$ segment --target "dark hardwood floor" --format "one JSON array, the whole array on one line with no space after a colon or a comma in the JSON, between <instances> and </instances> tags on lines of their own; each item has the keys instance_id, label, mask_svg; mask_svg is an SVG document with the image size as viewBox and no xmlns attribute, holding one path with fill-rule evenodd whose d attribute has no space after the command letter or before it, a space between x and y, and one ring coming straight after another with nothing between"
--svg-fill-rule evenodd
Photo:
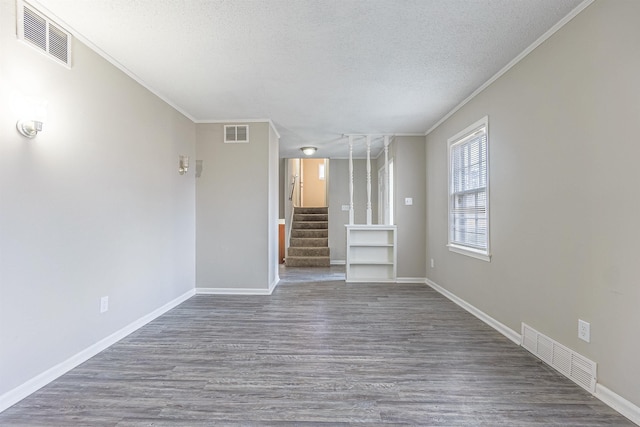
<instances>
[{"instance_id":1,"label":"dark hardwood floor","mask_svg":"<svg viewBox=\"0 0 640 427\"><path fill-rule=\"evenodd\" d=\"M196 296L1 414L0 426L103 426L320 425L525 426L629 426L633 424L521 348L423 284L344 284L344 268L334 267L323 269L282 269L282 281L272 296Z\"/></svg>"}]
</instances>

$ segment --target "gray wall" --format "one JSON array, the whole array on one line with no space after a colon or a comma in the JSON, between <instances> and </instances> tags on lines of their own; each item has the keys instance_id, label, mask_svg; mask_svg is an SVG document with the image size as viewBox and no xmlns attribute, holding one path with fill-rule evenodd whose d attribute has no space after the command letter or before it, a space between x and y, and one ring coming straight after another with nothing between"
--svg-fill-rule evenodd
<instances>
[{"instance_id":1,"label":"gray wall","mask_svg":"<svg viewBox=\"0 0 640 427\"><path fill-rule=\"evenodd\" d=\"M350 201L349 186L349 161L345 159L330 159L329 164L329 241L331 261L346 261L346 231L345 227L349 222L349 212L341 210L342 205L349 205ZM353 159L354 187L354 223L359 224L366 224L366 209L367 195L366 172L366 159ZM371 187L372 207L372 214L373 224L377 223L377 176L376 161L372 159L371 173L372 183Z\"/></svg>"},{"instance_id":2,"label":"gray wall","mask_svg":"<svg viewBox=\"0 0 640 427\"><path fill-rule=\"evenodd\" d=\"M78 41L74 40L73 67L70 71L18 41L15 35L15 1L0 0L0 395L49 369L194 288L195 276L195 191L193 169L181 177L177 171L179 154L188 155L195 160L195 128L194 124ZM31 141L20 136L14 127L18 118L12 104L22 96L35 96L48 100L48 118L40 135ZM99 314L101 296L109 296L109 312Z\"/></svg>"},{"instance_id":3,"label":"gray wall","mask_svg":"<svg viewBox=\"0 0 640 427\"><path fill-rule=\"evenodd\" d=\"M268 209L267 228L268 240L267 244L268 250L267 260L268 266L268 283L270 287L275 286L279 280L278 270L279 258L279 222L281 207L279 195L283 183L281 180L280 168L283 162L279 158L279 137L271 125L269 128L268 151Z\"/></svg>"},{"instance_id":4,"label":"gray wall","mask_svg":"<svg viewBox=\"0 0 640 427\"><path fill-rule=\"evenodd\" d=\"M426 232L426 179L425 160L426 146L425 137L408 137L395 137L390 151L393 153L395 177L394 181L395 223L397 227L397 274L399 278L426 278L426 273L425 259L426 255L426 244L425 240ZM408 197L412 198L413 205L405 205L405 200Z\"/></svg>"},{"instance_id":5,"label":"gray wall","mask_svg":"<svg viewBox=\"0 0 640 427\"><path fill-rule=\"evenodd\" d=\"M394 159L394 189L395 223L397 227L398 256L397 277L402 278L415 278L424 279L426 272L425 260L426 254L426 196L426 174L424 163L426 148L425 137L395 137L389 148L389 160ZM348 160L340 159L330 159L329 202L329 241L332 261L344 261L346 257L346 233L344 225L348 223L348 211L341 211L341 206L349 204L349 183ZM357 158L354 162L354 195L355 223L366 224L366 160ZM373 224L378 223L378 170L385 165L383 152L378 158L371 160ZM405 196L413 198L413 205L404 205Z\"/></svg>"},{"instance_id":6,"label":"gray wall","mask_svg":"<svg viewBox=\"0 0 640 427\"><path fill-rule=\"evenodd\" d=\"M279 160L279 188L284 191L279 191L278 198L278 219L285 219L286 215L285 204L285 198L288 198L288 194L286 191L287 186L286 183L286 165L287 159L283 158Z\"/></svg>"},{"instance_id":7,"label":"gray wall","mask_svg":"<svg viewBox=\"0 0 640 427\"><path fill-rule=\"evenodd\" d=\"M349 221L349 212L341 210L342 205L347 205L350 203L349 190L349 183L348 160L340 159L330 159L329 164L328 198L329 218L329 235L330 257L332 262L344 262L346 259L346 233L345 226Z\"/></svg>"},{"instance_id":8,"label":"gray wall","mask_svg":"<svg viewBox=\"0 0 640 427\"><path fill-rule=\"evenodd\" d=\"M277 263L277 234L270 234L277 232L278 203L277 192L278 179L277 138L273 135L268 122L249 124L250 142L245 144L224 144L223 139L223 124L198 124L196 130L197 156L203 165L201 177L196 180L196 221L197 227L196 251L197 255L196 286L200 288L238 288L262 290L269 288L274 274L271 270ZM271 245L275 243L276 247L273 254Z\"/></svg>"},{"instance_id":9,"label":"gray wall","mask_svg":"<svg viewBox=\"0 0 640 427\"><path fill-rule=\"evenodd\" d=\"M637 160L640 155L636 126L640 117L640 56L637 49L640 43L640 1L596 1L518 64L427 136L427 259L434 258L436 268L429 268L427 277L519 333L522 321L598 363L598 382L640 406L640 342L638 338L640 286L638 266L640 229L635 223L639 210ZM488 263L447 251L447 139L485 115L489 115L492 261ZM591 322L591 344L577 339L577 318Z\"/></svg>"}]
</instances>

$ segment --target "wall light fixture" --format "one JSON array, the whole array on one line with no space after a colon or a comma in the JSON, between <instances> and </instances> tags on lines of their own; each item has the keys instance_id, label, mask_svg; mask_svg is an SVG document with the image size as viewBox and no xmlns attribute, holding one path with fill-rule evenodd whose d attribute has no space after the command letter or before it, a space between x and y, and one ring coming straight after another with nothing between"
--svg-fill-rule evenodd
<instances>
[{"instance_id":1,"label":"wall light fixture","mask_svg":"<svg viewBox=\"0 0 640 427\"><path fill-rule=\"evenodd\" d=\"M43 129L43 122L46 121L47 111L47 102L41 99L33 97L22 97L16 101L17 115L22 118L16 122L16 128L20 134L27 138L32 139Z\"/></svg>"},{"instance_id":2,"label":"wall light fixture","mask_svg":"<svg viewBox=\"0 0 640 427\"><path fill-rule=\"evenodd\" d=\"M43 121L31 120L17 120L16 127L20 134L30 139L35 137L38 133L38 132L42 131L43 125Z\"/></svg>"},{"instance_id":3,"label":"wall light fixture","mask_svg":"<svg viewBox=\"0 0 640 427\"><path fill-rule=\"evenodd\" d=\"M184 175L188 171L189 165L189 157L180 155L179 158L179 167L178 171L180 175Z\"/></svg>"}]
</instances>

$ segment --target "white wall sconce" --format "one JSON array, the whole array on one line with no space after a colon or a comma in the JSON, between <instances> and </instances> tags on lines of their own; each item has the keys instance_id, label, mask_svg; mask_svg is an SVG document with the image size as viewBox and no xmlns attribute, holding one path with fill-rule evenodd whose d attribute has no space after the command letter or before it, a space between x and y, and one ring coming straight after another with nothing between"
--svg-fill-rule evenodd
<instances>
[{"instance_id":1,"label":"white wall sconce","mask_svg":"<svg viewBox=\"0 0 640 427\"><path fill-rule=\"evenodd\" d=\"M180 175L184 175L188 171L189 165L189 157L180 155L179 158L179 167L178 171Z\"/></svg>"},{"instance_id":2,"label":"white wall sconce","mask_svg":"<svg viewBox=\"0 0 640 427\"><path fill-rule=\"evenodd\" d=\"M38 132L42 131L43 125L43 121L31 120L17 120L16 127L20 134L30 139L34 138L38 133Z\"/></svg>"},{"instance_id":3,"label":"white wall sconce","mask_svg":"<svg viewBox=\"0 0 640 427\"><path fill-rule=\"evenodd\" d=\"M317 150L317 148L316 147L308 146L306 147L302 147L301 150L305 155L309 156L314 154Z\"/></svg>"},{"instance_id":4,"label":"white wall sconce","mask_svg":"<svg viewBox=\"0 0 640 427\"><path fill-rule=\"evenodd\" d=\"M16 128L20 134L27 138L32 139L43 129L43 122L46 121L47 107L47 102L37 98L30 97L32 98L21 98L16 103L18 111L18 117L24 117L16 122Z\"/></svg>"}]
</instances>

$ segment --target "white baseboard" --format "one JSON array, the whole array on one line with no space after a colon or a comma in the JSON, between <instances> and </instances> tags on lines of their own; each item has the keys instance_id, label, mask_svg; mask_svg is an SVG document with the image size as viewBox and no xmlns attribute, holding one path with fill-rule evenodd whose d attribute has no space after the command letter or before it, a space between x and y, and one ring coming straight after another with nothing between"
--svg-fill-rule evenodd
<instances>
[{"instance_id":1,"label":"white baseboard","mask_svg":"<svg viewBox=\"0 0 640 427\"><path fill-rule=\"evenodd\" d=\"M248 288L196 288L195 291L196 295L271 295L276 286L273 286L268 289Z\"/></svg>"},{"instance_id":2,"label":"white baseboard","mask_svg":"<svg viewBox=\"0 0 640 427\"><path fill-rule=\"evenodd\" d=\"M194 290L196 295L271 295L279 283L280 281L279 275L276 274L276 276L271 284L270 284L268 289L254 288L222 288L198 287Z\"/></svg>"},{"instance_id":3,"label":"white baseboard","mask_svg":"<svg viewBox=\"0 0 640 427\"><path fill-rule=\"evenodd\" d=\"M498 321L452 293L438 285L434 282L428 279L425 279L425 283L438 292L453 302L478 318L487 324L492 327L518 345L521 343L521 335L517 332Z\"/></svg>"},{"instance_id":4,"label":"white baseboard","mask_svg":"<svg viewBox=\"0 0 640 427\"><path fill-rule=\"evenodd\" d=\"M346 260L330 260L330 265L346 265Z\"/></svg>"},{"instance_id":5,"label":"white baseboard","mask_svg":"<svg viewBox=\"0 0 640 427\"><path fill-rule=\"evenodd\" d=\"M640 426L640 407L622 397L606 387L598 383L594 394L597 398L636 424Z\"/></svg>"},{"instance_id":6,"label":"white baseboard","mask_svg":"<svg viewBox=\"0 0 640 427\"><path fill-rule=\"evenodd\" d=\"M470 304L428 279L424 282L438 292L478 318L504 335L516 344L520 346L522 342L521 335L506 326ZM636 424L640 426L640 407L629 401L601 384L597 383L593 395L607 405Z\"/></svg>"},{"instance_id":7,"label":"white baseboard","mask_svg":"<svg viewBox=\"0 0 640 427\"><path fill-rule=\"evenodd\" d=\"M17 387L0 396L0 413L61 376L137 330L158 317L195 295L195 290L192 289L148 314L101 340L81 351L75 355L45 371Z\"/></svg>"},{"instance_id":8,"label":"white baseboard","mask_svg":"<svg viewBox=\"0 0 640 427\"><path fill-rule=\"evenodd\" d=\"M397 277L396 279L396 283L424 283L427 279L423 277Z\"/></svg>"},{"instance_id":9,"label":"white baseboard","mask_svg":"<svg viewBox=\"0 0 640 427\"><path fill-rule=\"evenodd\" d=\"M597 363L589 359L583 355L567 347L550 337L538 331L529 325L522 322L521 325L522 347L526 349L565 376L594 395L597 382Z\"/></svg>"},{"instance_id":10,"label":"white baseboard","mask_svg":"<svg viewBox=\"0 0 640 427\"><path fill-rule=\"evenodd\" d=\"M269 289L269 295L271 295L280 282L280 278L277 272L273 282L270 284Z\"/></svg>"}]
</instances>

